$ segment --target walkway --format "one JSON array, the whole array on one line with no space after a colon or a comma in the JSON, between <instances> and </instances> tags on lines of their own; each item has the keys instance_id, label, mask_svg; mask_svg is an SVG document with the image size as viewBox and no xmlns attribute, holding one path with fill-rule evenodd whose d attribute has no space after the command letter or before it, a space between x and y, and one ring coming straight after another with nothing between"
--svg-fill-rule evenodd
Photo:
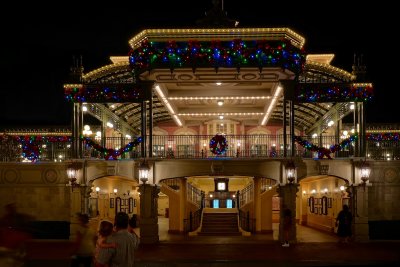
<instances>
[{"instance_id":1,"label":"walkway","mask_svg":"<svg viewBox=\"0 0 400 267\"><path fill-rule=\"evenodd\" d=\"M384 243L352 244L345 246L340 246L336 243L300 243L287 248L280 247L280 244L271 244L253 243L251 244L171 244L149 245L142 245L136 253L137 266L155 267L162 266L186 266L190 267L199 266L221 266L219 267L252 266L359 266L399 266L400 262L399 252L400 244Z\"/></svg>"},{"instance_id":2,"label":"walkway","mask_svg":"<svg viewBox=\"0 0 400 267\"><path fill-rule=\"evenodd\" d=\"M288 248L282 248L278 240L278 224L273 225L274 234L260 235L254 235L250 237L233 236L229 237L217 237L203 236L191 237L179 235L171 235L167 233L168 225L168 219L159 218L159 233L160 243L156 245L141 245L136 254L137 266L150 267L210 266L221 267L228 266L232 267L239 266L338 266L382 266L398 266L400 262L400 242L379 242L339 244L336 236L299 225L297 225L297 244L293 244Z\"/></svg>"},{"instance_id":3,"label":"walkway","mask_svg":"<svg viewBox=\"0 0 400 267\"><path fill-rule=\"evenodd\" d=\"M254 235L250 237L233 236L229 237L217 237L203 236L191 237L179 235L171 235L167 233L168 221L161 217L159 223L159 233L160 243L156 245L141 245L136 254L137 266L158 267L164 266L168 267L193 266L211 266L220 267L227 266L231 267L242 266L363 266L398 266L400 262L400 242L379 242L339 244L336 236L299 225L297 227L298 244L293 244L288 248L283 248L278 241L278 224L273 224L274 234L260 235Z\"/></svg>"},{"instance_id":4,"label":"walkway","mask_svg":"<svg viewBox=\"0 0 400 267\"><path fill-rule=\"evenodd\" d=\"M268 266L378 266L400 266L400 242L379 242L373 241L366 243L352 243L344 245L338 244L336 236L313 230L307 227L297 226L299 243L293 244L288 248L283 248L277 240L277 231L268 235L254 235L250 237L233 236L229 237L213 237L207 236L191 237L180 235L172 235L167 233L168 221L160 217L159 226L159 243L154 245L147 245L141 244L135 255L137 261L135 267L206 267ZM65 267L69 266L69 251L66 241L54 241L50 242L40 241L35 241L31 247L28 255L29 261L23 266L30 267Z\"/></svg>"},{"instance_id":5,"label":"walkway","mask_svg":"<svg viewBox=\"0 0 400 267\"><path fill-rule=\"evenodd\" d=\"M169 220L163 217L159 217L159 239L161 244L184 243L199 244L203 243L210 244L230 244L234 243L238 244L259 243L271 243L275 244L278 240L278 230L279 224L274 222L273 227L273 234L259 234L248 237L237 236L223 237L201 236L190 236L176 235L168 234L169 225L168 224ZM313 229L305 226L297 225L297 236L298 242L337 242L338 240L335 235ZM136 232L139 234L139 231Z\"/></svg>"}]
</instances>

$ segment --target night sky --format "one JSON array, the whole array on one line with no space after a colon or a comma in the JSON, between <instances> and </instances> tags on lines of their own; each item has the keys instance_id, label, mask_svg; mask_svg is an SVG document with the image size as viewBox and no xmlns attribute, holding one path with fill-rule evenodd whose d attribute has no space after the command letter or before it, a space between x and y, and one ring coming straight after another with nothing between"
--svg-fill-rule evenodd
<instances>
[{"instance_id":1,"label":"night sky","mask_svg":"<svg viewBox=\"0 0 400 267\"><path fill-rule=\"evenodd\" d=\"M27 127L35 125L63 125L67 127L70 123L71 105L64 100L62 86L67 80L73 57L82 55L84 68L86 72L110 63L109 56L127 55L129 51L128 40L145 28L166 28L195 26L195 21L204 17L204 13L212 7L212 0L196 1L162 1L158 4L154 1L115 1L84 6L68 1L54 1L52 5L43 5L40 0L28 4L16 3L8 10L4 8L0 18L2 55L0 65L2 80L0 84L0 127ZM362 55L368 71L368 80L374 84L375 92L375 99L367 105L367 122L395 123L400 121L398 117L400 89L398 85L396 69L399 61L399 45L395 40L399 30L396 26L396 9L388 3L384 6L368 5L363 1L357 4L352 1L324 1L319 4L315 1L297 1L293 3L282 1L240 1L224 0L224 9L230 18L240 21L239 27L289 27L306 38L305 50L309 53L335 53L332 65L351 71L354 53ZM112 3L124 3L111 7Z\"/></svg>"}]
</instances>

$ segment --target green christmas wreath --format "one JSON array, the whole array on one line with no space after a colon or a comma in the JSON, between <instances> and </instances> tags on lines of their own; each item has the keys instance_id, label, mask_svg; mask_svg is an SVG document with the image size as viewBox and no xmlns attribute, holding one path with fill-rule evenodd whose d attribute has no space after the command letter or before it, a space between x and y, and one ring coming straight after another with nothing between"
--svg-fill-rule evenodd
<instances>
[{"instance_id":1,"label":"green christmas wreath","mask_svg":"<svg viewBox=\"0 0 400 267\"><path fill-rule=\"evenodd\" d=\"M225 136L218 134L214 136L210 141L209 147L212 153L216 155L220 155L226 153L226 152L228 145Z\"/></svg>"}]
</instances>

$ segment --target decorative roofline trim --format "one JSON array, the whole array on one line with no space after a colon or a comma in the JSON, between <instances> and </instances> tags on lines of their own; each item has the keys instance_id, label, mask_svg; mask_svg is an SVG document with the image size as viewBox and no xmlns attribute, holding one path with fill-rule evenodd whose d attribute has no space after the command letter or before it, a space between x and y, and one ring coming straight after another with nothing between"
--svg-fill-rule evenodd
<instances>
[{"instance_id":1,"label":"decorative roofline trim","mask_svg":"<svg viewBox=\"0 0 400 267\"><path fill-rule=\"evenodd\" d=\"M147 40L151 42L155 41L159 42L164 41L170 41L172 40L177 42L191 40L195 39L199 41L207 41L218 40L223 41L235 39L250 40L258 39L273 40L279 40L283 38L289 40L295 46L300 49L302 49L305 43L305 38L288 28L226 28L205 29L200 28L196 29L146 29L139 33L129 40L129 43L133 50L140 46L142 41Z\"/></svg>"}]
</instances>

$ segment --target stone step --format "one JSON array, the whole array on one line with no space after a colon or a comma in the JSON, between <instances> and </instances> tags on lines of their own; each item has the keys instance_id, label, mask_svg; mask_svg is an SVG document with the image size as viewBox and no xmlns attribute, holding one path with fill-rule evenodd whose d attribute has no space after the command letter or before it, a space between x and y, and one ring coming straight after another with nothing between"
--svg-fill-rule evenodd
<instances>
[{"instance_id":1,"label":"stone step","mask_svg":"<svg viewBox=\"0 0 400 267\"><path fill-rule=\"evenodd\" d=\"M203 236L241 236L241 233L239 232L205 232L207 233L203 232L199 232L198 235Z\"/></svg>"},{"instance_id":2,"label":"stone step","mask_svg":"<svg viewBox=\"0 0 400 267\"><path fill-rule=\"evenodd\" d=\"M200 235L215 236L221 236L230 235L228 236L237 235L242 235L239 231L238 224L237 213L204 213L203 216L201 232L197 233Z\"/></svg>"}]
</instances>

